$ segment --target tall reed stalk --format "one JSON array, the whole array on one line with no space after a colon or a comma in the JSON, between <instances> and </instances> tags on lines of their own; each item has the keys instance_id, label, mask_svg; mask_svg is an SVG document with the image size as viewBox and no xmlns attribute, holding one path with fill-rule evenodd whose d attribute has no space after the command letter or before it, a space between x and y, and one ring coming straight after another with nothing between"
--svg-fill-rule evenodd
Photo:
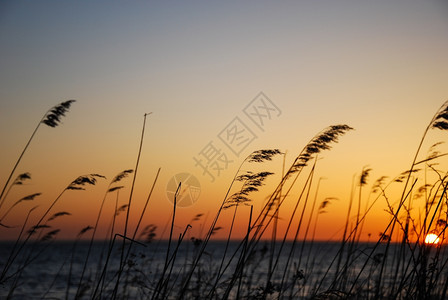
<instances>
[{"instance_id":1,"label":"tall reed stalk","mask_svg":"<svg viewBox=\"0 0 448 300\"><path fill-rule=\"evenodd\" d=\"M0 193L0 209L3 204L5 200L5 192L8 186L11 179L30 144L38 130L41 124L44 124L52 128L56 127L61 123L61 119L69 109L72 103L73 103L77 100L68 100L63 102L58 105L53 107L47 111L39 122L34 130L16 162L13 167Z\"/></svg>"},{"instance_id":2,"label":"tall reed stalk","mask_svg":"<svg viewBox=\"0 0 448 300\"><path fill-rule=\"evenodd\" d=\"M49 213L66 191L71 190L85 190L84 185L95 185L98 178L105 178L104 176L97 174L89 174L87 175L79 176L66 187L53 201L41 217L37 223L33 228L38 228ZM23 249L31 237L34 231L30 230L28 234L17 251L13 248L9 257L0 276L0 283L3 281L8 271L11 266ZM16 244L17 245L19 241L21 234L20 234Z\"/></svg>"},{"instance_id":3,"label":"tall reed stalk","mask_svg":"<svg viewBox=\"0 0 448 300\"><path fill-rule=\"evenodd\" d=\"M131 207L133 194L138 171L139 165L142 149L144 138L145 129L146 121L147 116L152 113L145 113L143 123L140 142L139 148L137 156L136 165L134 169L134 174L131 187L128 203L124 228L124 232L123 237L127 237L128 226ZM120 280L125 264L125 257L124 252L125 254L126 239L124 238L123 240L121 253L120 262L117 278L113 294L111 299L116 299Z\"/></svg>"},{"instance_id":4,"label":"tall reed stalk","mask_svg":"<svg viewBox=\"0 0 448 300\"><path fill-rule=\"evenodd\" d=\"M125 170L116 175L110 183L104 195L98 212L94 227L93 228L93 232L90 239L88 248L86 256L81 273L78 285L78 288L76 292L75 299L79 298L81 297L80 293L82 290L82 283L87 266L91 251L95 237L98 227L99 222L103 209L106 198L109 193L121 188L121 186L112 187L112 185L119 182L134 171L129 169L130 170Z\"/></svg>"}]
</instances>

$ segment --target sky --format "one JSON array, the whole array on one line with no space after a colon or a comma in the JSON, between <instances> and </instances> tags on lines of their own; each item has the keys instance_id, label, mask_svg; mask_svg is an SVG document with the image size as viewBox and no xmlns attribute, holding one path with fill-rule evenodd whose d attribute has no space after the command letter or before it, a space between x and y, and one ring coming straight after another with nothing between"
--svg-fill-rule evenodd
<instances>
[{"instance_id":1,"label":"sky","mask_svg":"<svg viewBox=\"0 0 448 300\"><path fill-rule=\"evenodd\" d=\"M169 199L179 177L198 188L193 203L178 208L175 229L178 235L190 223L189 235L200 238L216 213L240 164L253 150L278 148L285 154L261 166L242 165L243 171L260 168L276 173L267 179L265 187L253 196L254 212L260 211L264 200L280 180L283 162L288 166L312 137L330 124L347 124L354 128L329 150L319 156L312 192L314 198L318 178L323 177L317 196L318 203L329 197L336 197L326 213L319 216L316 237L323 240L339 237L345 223L353 181L365 166L372 169L368 179L370 185L380 176L394 177L409 168L423 132L436 111L448 98L446 79L448 72L448 6L445 1L232 1L213 3L202 1L134 1L69 1L1 1L0 6L0 123L1 154L0 159L0 183L3 187L16 161L34 129L48 109L66 100L76 99L60 126L53 128L41 126L14 174L30 172L32 179L12 189L0 211L0 218L17 199L36 192L43 194L31 202L20 203L1 222L17 228L0 228L0 239L15 239L30 208L36 206L28 225L38 218L65 187L79 175L97 173L108 177L83 191L66 191L51 212L66 211L72 214L53 221L52 226L60 229L59 238L73 239L83 227L94 224L99 207L111 179L122 170L135 169L144 117L148 113L131 211L131 223L134 227L157 173L162 168L141 225L156 224L159 237L171 219L173 206ZM389 220L385 200L379 200L367 219L362 239L377 235ZM107 194L104 215L100 221L99 236L105 236L114 210L115 194ZM249 216L249 207L240 207L234 237L244 236ZM229 209L223 213L219 225L224 228L215 235L225 239L233 211ZM422 151L426 152L430 145L447 138L444 133L430 131ZM119 206L128 202L132 176L121 182L125 187L119 194ZM213 149L223 170L202 169ZM291 209L301 190L299 183L285 203L286 211ZM280 215L279 226L286 226L287 215ZM231 130L244 131L243 135L230 137ZM367 200L369 187L363 192L363 201ZM193 219L197 214L203 214L198 221ZM254 106L260 109L254 116Z\"/></svg>"}]
</instances>

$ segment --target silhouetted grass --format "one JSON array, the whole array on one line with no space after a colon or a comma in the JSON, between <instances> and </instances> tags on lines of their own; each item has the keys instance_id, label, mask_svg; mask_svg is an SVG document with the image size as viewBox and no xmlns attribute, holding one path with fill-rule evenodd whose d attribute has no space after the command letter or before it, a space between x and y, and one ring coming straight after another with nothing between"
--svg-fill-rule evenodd
<instances>
[{"instance_id":1,"label":"silhouetted grass","mask_svg":"<svg viewBox=\"0 0 448 300\"><path fill-rule=\"evenodd\" d=\"M11 187L17 184L21 184L24 179L30 179L29 173L25 173L18 176L9 189L8 185L16 169L24 155L34 137L42 123L52 128L56 127L61 123L61 119L69 109L72 103L73 103L77 100L67 100L54 107L47 111L37 125L28 141L16 162L5 183L0 194L0 209L3 204L8 193ZM8 187L8 191L6 194L5 192Z\"/></svg>"},{"instance_id":2,"label":"silhouetted grass","mask_svg":"<svg viewBox=\"0 0 448 300\"><path fill-rule=\"evenodd\" d=\"M429 130L448 130L448 103L445 103L436 113L424 132L408 170L387 182L385 175L373 182L368 197L364 196L369 185L371 169L363 166L359 175L354 175L350 190L350 198L346 199L347 213L339 242L331 244L334 248L315 240L318 223L322 215L334 205L336 198L320 198L318 194L323 178L316 180L315 175L319 165L318 156L338 142L340 137L353 129L346 125L336 125L326 128L310 140L286 169L283 155L283 171L274 189L268 194L259 211L254 210L254 201L267 180L275 180L270 167L263 171L251 170L263 168L265 163L276 163L275 157L284 153L277 149L269 149L254 151L242 161L205 233L189 239L190 229L195 227L205 214L197 212L188 224L179 224L176 215L178 190L175 194L172 215L166 218L170 237L165 241L154 224L141 226L161 170L158 170L142 210L136 213L139 221L132 231L129 227L133 196L144 138L146 119L145 114L135 169L123 171L112 179L100 202L95 223L82 228L71 247L69 255L60 266L48 266L57 269L53 280L40 297L48 300L57 281L67 267L64 289L59 298L74 299L362 299L445 299L448 288L448 253L445 245L448 209L448 171L439 169L438 163L447 155L437 151L437 143L430 148L425 158L418 160ZM8 290L3 296L12 299L27 279L26 271L49 251L61 229L52 227L56 218L74 218L69 211L52 212L53 207L68 190L82 190L105 177L97 173L77 177L58 195L37 219L37 223L30 226L29 219L36 207L29 210L17 238L2 261L0 284ZM378 236L369 237L369 244L362 241L363 228L372 207L381 201L389 221ZM104 243L100 251L94 253L93 249L107 195L116 195L114 209ZM40 123L56 128L73 101L69 100L51 109ZM34 200L41 193L34 193L10 203L0 219L0 230L12 230L4 220L26 202ZM17 186L31 178L29 173L22 173L9 185L15 166L4 186L0 199L0 210L13 186ZM119 191L125 187L121 179L133 174L128 202L119 208ZM212 238L218 231L225 231L225 239L216 250ZM435 233L440 240L439 244L427 244L424 240L428 233ZM117 216L122 212L126 213L122 231L117 230ZM225 211L231 213L231 223L224 225L219 223ZM392 186L401 186L401 197L395 197L390 191ZM80 238L90 234L83 253L80 246ZM245 234L239 241L233 236L236 229ZM235 228L237 219L245 220L244 228ZM77 255L82 256L79 269L74 268ZM278 230L278 222L286 224L283 231ZM39 125L18 160L17 166ZM182 232L176 234L176 228L181 228Z\"/></svg>"}]
</instances>

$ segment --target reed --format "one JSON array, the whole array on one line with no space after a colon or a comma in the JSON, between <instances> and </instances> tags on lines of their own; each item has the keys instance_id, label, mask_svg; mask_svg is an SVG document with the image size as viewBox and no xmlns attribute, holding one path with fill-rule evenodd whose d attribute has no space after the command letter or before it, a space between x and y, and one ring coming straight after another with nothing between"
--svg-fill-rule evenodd
<instances>
[{"instance_id":1,"label":"reed","mask_svg":"<svg viewBox=\"0 0 448 300\"><path fill-rule=\"evenodd\" d=\"M78 177L74 180L64 189L60 193L53 201L47 209L42 215L36 225L33 226L31 230L29 230L27 235L25 239L18 248L14 247L13 248L6 262L2 272L0 276L0 283L4 281L8 271L11 266L23 249L34 233L37 228L41 228L42 223L51 210L55 205L61 198L66 191L73 190L84 190L86 185L95 185L97 181L97 178L105 178L104 176L97 174L89 174L87 175L83 175ZM18 246L21 236L22 232L21 232L15 244Z\"/></svg>"},{"instance_id":2,"label":"reed","mask_svg":"<svg viewBox=\"0 0 448 300\"><path fill-rule=\"evenodd\" d=\"M286 169L283 155L283 172L264 202L258 202L261 188L268 180L274 180L273 171L265 163L284 153L277 149L254 151L241 162L204 234L189 239L191 229L202 231L207 217L198 211L188 224L179 224L178 195L182 183L178 185L171 214L166 220L168 239L164 240L153 220L148 226L142 226L147 212L153 205L151 201L160 173L159 168L142 207L136 216L137 226L131 230L129 225L144 137L147 113L144 117L135 169L124 171L115 176L109 184L99 204L95 222L80 231L71 247L70 256L64 260L42 298L50 297L58 277L66 274L62 298L71 299L235 299L445 299L448 288L446 234L448 226L448 173L437 164L447 155L436 150L439 144L434 144L423 159L421 153L430 130L448 130L448 101L436 113L423 133L408 170L387 181L385 175L370 184L371 169L365 166L347 185L349 197L342 199L320 196L322 177L316 180L316 171L322 152L330 150L335 143L352 128L346 125L330 126L312 137ZM36 207L30 209L22 224L20 232L8 256L4 260L0 283L7 288L3 296L12 299L25 282L27 269L47 252L54 243L59 231L54 220L60 218L75 218L68 210L52 211L55 206L69 190L82 190L106 177L98 174L89 174L75 178L37 218L37 223L29 225L30 216L36 212ZM333 243L334 249L326 248L316 238L317 228L331 205L344 205L346 212L345 221L339 232L338 244ZM97 231L104 220L103 211L107 197L116 195L113 214L107 221L109 225L101 258L96 263L96 275L92 267L93 245L98 238ZM374 206L384 207L388 222L377 238L364 242L364 226ZM11 230L6 220L27 202L36 200L41 194L34 193L9 203L1 215L2 230ZM41 123L55 128L72 102L59 109L52 108ZM12 188L30 179L29 173L22 173L10 184L11 174L4 187L0 201L1 207ZM123 206L119 206L119 192L123 189L122 180L133 173L129 198ZM79 240L89 234L85 255L79 264L79 271L75 271L75 259L80 248ZM218 249L213 247L213 238L220 230L226 237ZM244 221L243 237L237 241L234 233L239 219ZM117 232L117 216L121 213L125 214L123 232ZM435 245L425 242L428 232L443 242ZM224 212L228 212L231 220L226 226L219 223ZM392 187L401 189L398 197L391 192ZM278 230L281 221L284 229ZM257 171L251 169L256 163Z\"/></svg>"},{"instance_id":3,"label":"reed","mask_svg":"<svg viewBox=\"0 0 448 300\"><path fill-rule=\"evenodd\" d=\"M128 169L121 172L113 178L108 187L104 195L99 209L94 227L87 226L89 229L93 229L93 232L91 236L86 256L79 281L78 286L78 290L77 290L75 298L79 298L80 294L82 290L82 283L87 266L91 251L92 247L95 237L99 222L103 209L106 198L109 193L121 188L121 186L113 186L129 175L133 173L133 170Z\"/></svg>"},{"instance_id":4,"label":"reed","mask_svg":"<svg viewBox=\"0 0 448 300\"><path fill-rule=\"evenodd\" d=\"M58 126L61 122L61 118L66 114L71 106L76 100L67 100L53 107L47 111L39 122L34 130L16 162L13 167L0 193L0 209L3 204L5 200L6 196L5 192L18 166L30 144L42 123L50 127L54 128ZM15 184L17 184L17 178L11 186L11 187ZM24 173L18 177L22 176L29 173ZM26 178L23 177L22 180Z\"/></svg>"},{"instance_id":5,"label":"reed","mask_svg":"<svg viewBox=\"0 0 448 300\"><path fill-rule=\"evenodd\" d=\"M134 189L141 155L144 138L146 123L146 117L152 113L145 113L144 115L140 143L136 161L136 165L134 169L134 175L132 181L131 187L126 213L126 217L123 236L124 236L121 254L119 271L118 272L117 279L113 294L112 299L116 298L120 280L123 271L125 260L125 250L127 234L131 206Z\"/></svg>"}]
</instances>

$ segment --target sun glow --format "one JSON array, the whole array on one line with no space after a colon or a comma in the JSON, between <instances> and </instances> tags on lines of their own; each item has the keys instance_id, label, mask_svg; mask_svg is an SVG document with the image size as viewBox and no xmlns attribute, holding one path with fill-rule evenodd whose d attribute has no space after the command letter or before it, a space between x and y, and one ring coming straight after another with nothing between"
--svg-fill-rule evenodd
<instances>
[{"instance_id":1,"label":"sun glow","mask_svg":"<svg viewBox=\"0 0 448 300\"><path fill-rule=\"evenodd\" d=\"M428 235L427 233L425 240L425 244L430 244L434 245L439 243L440 241L440 240L437 234L429 233Z\"/></svg>"}]
</instances>

